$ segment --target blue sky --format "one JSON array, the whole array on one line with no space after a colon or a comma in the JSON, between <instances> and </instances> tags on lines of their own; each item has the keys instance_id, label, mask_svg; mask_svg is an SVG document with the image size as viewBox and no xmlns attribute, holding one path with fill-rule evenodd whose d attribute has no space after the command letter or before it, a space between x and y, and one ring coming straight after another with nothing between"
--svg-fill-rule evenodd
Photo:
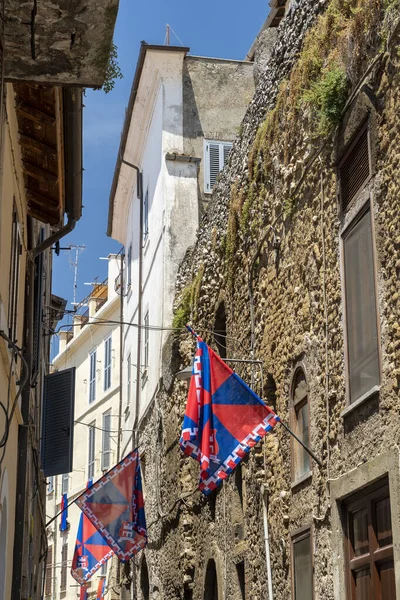
<instances>
[{"instance_id":1,"label":"blue sky","mask_svg":"<svg viewBox=\"0 0 400 600\"><path fill-rule=\"evenodd\" d=\"M268 13L268 0L254 0L248 3L241 0L203 0L193 3L181 0L147 0L143 2L136 0L121 0L114 38L118 51L118 59L124 78L117 81L114 90L107 95L100 91L87 90L84 104L84 155L83 216L72 233L61 241L64 248L70 244L85 245L85 250L80 253L79 260L77 299L82 299L91 289L83 283L92 281L97 276L100 282L107 277L106 262L98 259L119 250L121 246L106 236L109 194L124 117L137 60L141 40L155 44L164 44L166 26L168 22L184 45L190 47L191 54L226 58L243 59L255 38ZM53 271L53 292L71 302L73 293L73 269L68 260L75 257L66 252L61 252L60 257L54 256ZM180 45L172 33L171 44Z\"/></svg>"}]
</instances>

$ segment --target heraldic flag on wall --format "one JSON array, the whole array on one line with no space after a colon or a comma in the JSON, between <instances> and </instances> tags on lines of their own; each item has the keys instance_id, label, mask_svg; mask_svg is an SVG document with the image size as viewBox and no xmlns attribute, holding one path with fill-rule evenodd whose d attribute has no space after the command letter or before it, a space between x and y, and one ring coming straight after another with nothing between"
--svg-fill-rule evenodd
<instances>
[{"instance_id":1,"label":"heraldic flag on wall","mask_svg":"<svg viewBox=\"0 0 400 600\"><path fill-rule=\"evenodd\" d=\"M82 585L89 581L95 572L110 558L114 555L114 553L88 518L82 513L80 518L74 554L72 562L71 573L75 580ZM89 489L93 482L90 480L87 487Z\"/></svg>"},{"instance_id":2,"label":"heraldic flag on wall","mask_svg":"<svg viewBox=\"0 0 400 600\"><path fill-rule=\"evenodd\" d=\"M138 454L135 449L100 479L94 485L78 498L75 502L96 528L109 546L123 563L127 561L147 544L147 535L142 491L140 467Z\"/></svg>"},{"instance_id":3,"label":"heraldic flag on wall","mask_svg":"<svg viewBox=\"0 0 400 600\"><path fill-rule=\"evenodd\" d=\"M183 451L197 460L200 464L201 471L199 489L206 495L215 489L231 472L257 442L278 423L279 418L246 384L201 338L197 337L197 346L180 444Z\"/></svg>"}]
</instances>

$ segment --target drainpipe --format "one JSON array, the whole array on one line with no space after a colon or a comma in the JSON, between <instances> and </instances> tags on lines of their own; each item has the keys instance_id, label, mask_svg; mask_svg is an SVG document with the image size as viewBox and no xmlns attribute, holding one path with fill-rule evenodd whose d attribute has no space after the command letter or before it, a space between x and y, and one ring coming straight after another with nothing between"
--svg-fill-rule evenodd
<instances>
[{"instance_id":1,"label":"drainpipe","mask_svg":"<svg viewBox=\"0 0 400 600\"><path fill-rule=\"evenodd\" d=\"M265 544L266 562L268 583L268 600L273 600L272 573L271 563L270 556L270 542L269 538L268 515L268 492L262 484L261 491L263 506L264 539Z\"/></svg>"},{"instance_id":2,"label":"drainpipe","mask_svg":"<svg viewBox=\"0 0 400 600\"><path fill-rule=\"evenodd\" d=\"M136 384L135 415L132 430L132 445L135 449L139 444L139 436L137 430L138 429L140 396L141 374L141 352L142 338L141 334L142 318L142 289L143 267L143 175L139 167L121 158L122 163L134 169L137 174L137 195L140 204L139 227L139 254L138 291L138 319L137 352L136 361L137 365Z\"/></svg>"},{"instance_id":3,"label":"drainpipe","mask_svg":"<svg viewBox=\"0 0 400 600\"><path fill-rule=\"evenodd\" d=\"M118 423L117 453L117 464L120 460L121 444L121 438L122 418L123 396L123 388L122 384L123 374L123 323L124 283L123 271L124 263L124 254L121 250L120 263L120 271L121 275L120 284L120 288L121 292L120 297L120 338L119 342L120 358L119 372L120 376L119 402Z\"/></svg>"}]
</instances>

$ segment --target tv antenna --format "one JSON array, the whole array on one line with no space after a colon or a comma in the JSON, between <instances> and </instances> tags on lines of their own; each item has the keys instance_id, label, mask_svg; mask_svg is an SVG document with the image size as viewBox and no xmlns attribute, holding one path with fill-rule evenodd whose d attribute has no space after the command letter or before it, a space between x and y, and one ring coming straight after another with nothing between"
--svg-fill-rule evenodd
<instances>
[{"instance_id":1,"label":"tv antenna","mask_svg":"<svg viewBox=\"0 0 400 600\"><path fill-rule=\"evenodd\" d=\"M85 245L70 245L68 249L70 250L68 261L70 263L74 270L73 296L73 300L72 305L76 308L77 285L78 268L79 258L79 253L85 249ZM71 257L71 251L75 250L75 258L74 261Z\"/></svg>"}]
</instances>

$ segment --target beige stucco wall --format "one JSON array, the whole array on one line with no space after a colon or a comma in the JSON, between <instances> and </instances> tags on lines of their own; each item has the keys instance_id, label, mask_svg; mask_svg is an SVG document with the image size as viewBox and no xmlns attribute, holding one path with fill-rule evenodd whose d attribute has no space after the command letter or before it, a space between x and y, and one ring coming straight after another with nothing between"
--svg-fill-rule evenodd
<instances>
[{"instance_id":1,"label":"beige stucco wall","mask_svg":"<svg viewBox=\"0 0 400 600\"><path fill-rule=\"evenodd\" d=\"M0 329L8 335L8 321L10 278L10 263L13 202L15 202L21 227L22 251L20 259L20 267L17 324L17 343L21 344L22 338L24 307L26 252L27 242L26 233L26 206L23 191L23 180L20 168L16 118L14 110L14 99L12 86L8 83L6 107L7 118L4 124L3 140L4 144L1 165L0 194ZM11 595L12 560L13 550L17 462L18 425L20 421L19 407L17 408L10 429L3 458L3 450L0 449L0 491L0 532L5 533L2 523L4 509L7 513L6 544L0 539L0 550L6 548L5 556L0 555L0 562L5 561L5 581L0 583L0 599L9 600ZM0 338L0 377L1 401L7 403L11 355L6 342ZM9 402L12 403L18 390L15 382L19 377L22 362L18 361L17 367L13 366L9 396ZM5 426L4 412L0 411L0 438L4 436Z\"/></svg>"}]
</instances>

